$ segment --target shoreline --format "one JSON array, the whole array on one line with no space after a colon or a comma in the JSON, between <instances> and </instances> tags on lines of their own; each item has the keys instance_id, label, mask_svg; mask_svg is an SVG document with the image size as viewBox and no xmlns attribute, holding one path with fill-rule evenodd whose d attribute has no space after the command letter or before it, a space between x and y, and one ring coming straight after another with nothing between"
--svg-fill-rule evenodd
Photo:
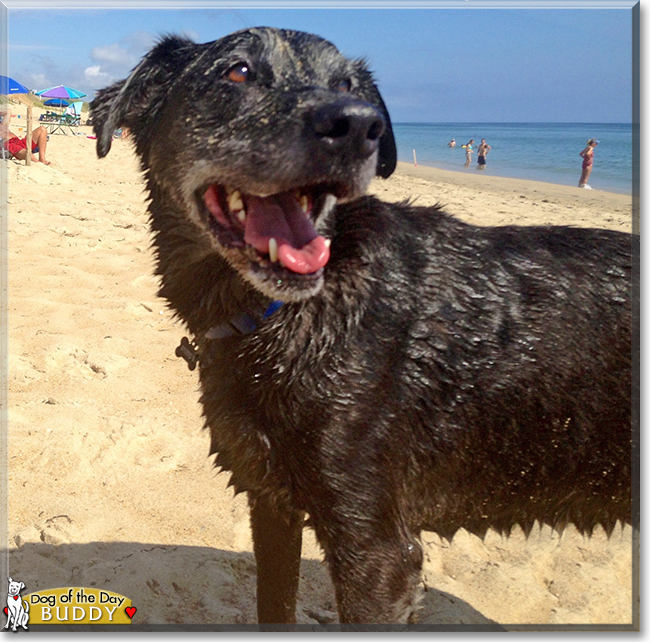
<instances>
[{"instance_id":1,"label":"shoreline","mask_svg":"<svg viewBox=\"0 0 650 642\"><path fill-rule=\"evenodd\" d=\"M399 161L393 175L387 179L376 178L372 181L368 192L384 200L395 202L408 201L417 206L441 205L446 212L470 223L489 226L502 225L564 225L615 229L627 232L639 232L639 216L637 211L635 221L632 195L585 189L537 181L461 173L427 166L415 166Z\"/></svg>"},{"instance_id":2,"label":"shoreline","mask_svg":"<svg viewBox=\"0 0 650 642\"><path fill-rule=\"evenodd\" d=\"M480 173L460 170L450 170L424 164L413 165L413 162L397 161L397 169L399 173L431 180L440 180L460 186L475 184L485 189L508 189L511 185L526 191L531 190L535 191L543 189L548 193L560 195L565 195L565 190L569 190L573 193L589 195L592 193L616 196L629 200L634 196L630 193L616 192L596 189L586 190L579 187L545 181L502 176L486 172Z\"/></svg>"}]
</instances>

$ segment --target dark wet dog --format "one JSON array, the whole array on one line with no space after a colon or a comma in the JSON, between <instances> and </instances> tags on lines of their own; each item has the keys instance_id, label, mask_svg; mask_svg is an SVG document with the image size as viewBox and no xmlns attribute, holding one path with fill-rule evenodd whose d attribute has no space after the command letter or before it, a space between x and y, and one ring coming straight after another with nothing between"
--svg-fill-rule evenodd
<instances>
[{"instance_id":1,"label":"dark wet dog","mask_svg":"<svg viewBox=\"0 0 650 642\"><path fill-rule=\"evenodd\" d=\"M201 46L179 38L165 38L125 80L100 91L91 108L100 157L108 153L114 128L129 127L146 176L162 294L195 337L179 349L192 365L198 360L205 417L218 465L231 472L236 490L248 492L258 576L258 613L261 622L294 622L303 524L307 514L327 557L342 622L405 622L414 610L422 558L419 534L425 528L450 538L460 527L482 536L490 526L506 534L517 523L528 531L536 520L560 528L571 521L588 534L598 523L610 532L617 521L632 521L631 236L609 231L560 227L475 227L452 218L439 209L387 204L363 194L373 175L390 176L395 164L395 146L388 114L364 62L347 60L329 43L309 34L253 28Z\"/></svg>"}]
</instances>

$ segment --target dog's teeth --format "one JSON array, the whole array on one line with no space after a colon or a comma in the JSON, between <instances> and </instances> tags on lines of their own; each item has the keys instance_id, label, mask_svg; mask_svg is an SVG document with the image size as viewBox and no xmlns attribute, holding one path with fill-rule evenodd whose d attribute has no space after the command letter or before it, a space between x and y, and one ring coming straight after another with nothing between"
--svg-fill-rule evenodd
<instances>
[{"instance_id":1,"label":"dog's teeth","mask_svg":"<svg viewBox=\"0 0 650 642\"><path fill-rule=\"evenodd\" d=\"M245 209L241 209L241 210L237 212L237 216L238 220L242 223L244 223L246 219L246 211Z\"/></svg>"},{"instance_id":2,"label":"dog's teeth","mask_svg":"<svg viewBox=\"0 0 650 642\"><path fill-rule=\"evenodd\" d=\"M328 249L331 245L331 239L325 239L325 245Z\"/></svg>"},{"instance_id":3,"label":"dog's teeth","mask_svg":"<svg viewBox=\"0 0 650 642\"><path fill-rule=\"evenodd\" d=\"M299 201L301 208L302 209L304 213L308 213L309 209L309 199L307 195L301 195Z\"/></svg>"},{"instance_id":4,"label":"dog's teeth","mask_svg":"<svg viewBox=\"0 0 650 642\"><path fill-rule=\"evenodd\" d=\"M228 200L228 206L231 212L235 212L237 211L244 210L244 204L242 199L241 194L237 189L229 195Z\"/></svg>"},{"instance_id":5,"label":"dog's teeth","mask_svg":"<svg viewBox=\"0 0 650 642\"><path fill-rule=\"evenodd\" d=\"M278 258L278 250L277 241L273 238L269 238L269 255L271 262L275 263Z\"/></svg>"}]
</instances>

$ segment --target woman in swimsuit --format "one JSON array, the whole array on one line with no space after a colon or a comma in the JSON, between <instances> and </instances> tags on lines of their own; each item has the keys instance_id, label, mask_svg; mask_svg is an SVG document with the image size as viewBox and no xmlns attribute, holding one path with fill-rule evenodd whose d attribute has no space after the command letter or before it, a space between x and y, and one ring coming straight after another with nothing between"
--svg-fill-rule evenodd
<instances>
[{"instance_id":1,"label":"woman in swimsuit","mask_svg":"<svg viewBox=\"0 0 650 642\"><path fill-rule=\"evenodd\" d=\"M469 166L471 162L471 158L473 151L472 144L473 146L474 140L475 139L471 139L467 144L468 145L464 146L466 149L466 160L465 167Z\"/></svg>"},{"instance_id":2,"label":"woman in swimsuit","mask_svg":"<svg viewBox=\"0 0 650 642\"><path fill-rule=\"evenodd\" d=\"M600 142L596 139L590 139L587 144L587 147L578 154L583 158L582 169L582 174L579 183L579 187L587 189L592 189L587 183L589 177L591 173L593 164L593 159L595 146Z\"/></svg>"}]
</instances>

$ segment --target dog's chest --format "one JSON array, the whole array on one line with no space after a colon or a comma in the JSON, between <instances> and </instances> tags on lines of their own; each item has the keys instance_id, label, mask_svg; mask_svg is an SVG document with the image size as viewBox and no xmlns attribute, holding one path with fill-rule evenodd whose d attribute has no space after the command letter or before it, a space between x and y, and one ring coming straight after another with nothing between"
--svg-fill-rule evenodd
<instances>
[{"instance_id":1,"label":"dog's chest","mask_svg":"<svg viewBox=\"0 0 650 642\"><path fill-rule=\"evenodd\" d=\"M300 457L310 458L315 435L322 431L328 420L327 401L330 397L317 382L323 379L323 359L311 354L308 346L280 346L278 337L264 340L252 336L245 338L230 338L212 342L208 349L209 366L202 362L200 368L202 395L201 399L207 424L212 434L214 452L220 453L222 466L230 470L237 468L247 477L259 479L269 472L278 473L281 477L289 475L283 462L287 453L295 452L294 443L301 442ZM239 483L240 487L248 487L253 481Z\"/></svg>"}]
</instances>

